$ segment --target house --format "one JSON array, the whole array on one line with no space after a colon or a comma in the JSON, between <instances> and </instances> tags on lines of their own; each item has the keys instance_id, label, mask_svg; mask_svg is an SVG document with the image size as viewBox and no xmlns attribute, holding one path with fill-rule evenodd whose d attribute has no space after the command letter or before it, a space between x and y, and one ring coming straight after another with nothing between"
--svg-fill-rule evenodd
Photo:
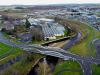
<instances>
[{"instance_id":1,"label":"house","mask_svg":"<svg viewBox=\"0 0 100 75\"><path fill-rule=\"evenodd\" d=\"M0 29L1 31L3 27L4 28L7 30L13 30L14 29L14 25L8 21L4 21L3 25L0 27Z\"/></svg>"}]
</instances>

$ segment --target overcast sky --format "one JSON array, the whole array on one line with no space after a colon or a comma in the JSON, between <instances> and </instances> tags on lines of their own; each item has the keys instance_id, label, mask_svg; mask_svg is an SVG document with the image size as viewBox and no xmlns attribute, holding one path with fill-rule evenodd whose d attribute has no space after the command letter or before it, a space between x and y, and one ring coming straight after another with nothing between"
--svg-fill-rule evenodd
<instances>
[{"instance_id":1,"label":"overcast sky","mask_svg":"<svg viewBox=\"0 0 100 75\"><path fill-rule=\"evenodd\" d=\"M100 0L0 0L0 5L13 5L17 4L21 5L19 4L30 5L38 5L51 4L61 4L65 3L63 4L72 3L100 3Z\"/></svg>"}]
</instances>

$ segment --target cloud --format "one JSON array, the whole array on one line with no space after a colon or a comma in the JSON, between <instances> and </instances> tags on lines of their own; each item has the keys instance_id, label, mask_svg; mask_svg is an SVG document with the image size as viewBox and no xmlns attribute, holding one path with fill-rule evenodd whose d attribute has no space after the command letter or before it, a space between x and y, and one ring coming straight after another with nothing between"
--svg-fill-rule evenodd
<instances>
[{"instance_id":1,"label":"cloud","mask_svg":"<svg viewBox=\"0 0 100 75\"><path fill-rule=\"evenodd\" d=\"M72 3L100 3L100 0L1 0L0 3L0 5L7 5L18 4L22 4L29 5L29 4L33 5L46 4L58 4L62 3L60 4L65 3L63 4Z\"/></svg>"}]
</instances>

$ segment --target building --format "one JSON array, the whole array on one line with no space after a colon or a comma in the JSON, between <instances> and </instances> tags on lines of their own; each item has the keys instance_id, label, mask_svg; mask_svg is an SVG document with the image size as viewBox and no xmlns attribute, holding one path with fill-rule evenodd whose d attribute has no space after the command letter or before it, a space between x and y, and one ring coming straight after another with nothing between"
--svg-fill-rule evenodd
<instances>
[{"instance_id":1,"label":"building","mask_svg":"<svg viewBox=\"0 0 100 75\"><path fill-rule=\"evenodd\" d=\"M21 42L28 42L32 41L32 39L33 35L30 33L25 33L19 36Z\"/></svg>"},{"instance_id":2,"label":"building","mask_svg":"<svg viewBox=\"0 0 100 75\"><path fill-rule=\"evenodd\" d=\"M14 25L8 21L6 21L3 23L4 24L0 26L0 30L2 30L2 28L5 28L7 30L13 30L14 29Z\"/></svg>"},{"instance_id":3,"label":"building","mask_svg":"<svg viewBox=\"0 0 100 75\"><path fill-rule=\"evenodd\" d=\"M44 34L44 40L48 40L47 39L49 40L56 39L56 37L60 36L64 36L64 32L65 28L61 25L60 25L57 23L52 23L51 25L49 24L42 25L42 30Z\"/></svg>"},{"instance_id":4,"label":"building","mask_svg":"<svg viewBox=\"0 0 100 75\"><path fill-rule=\"evenodd\" d=\"M35 27L41 26L41 28L43 32L44 40L49 40L56 39L57 36L64 36L64 32L65 28L61 25L57 23L54 23L56 22L52 19L42 18L32 19L34 18L30 18L28 19L31 25Z\"/></svg>"}]
</instances>

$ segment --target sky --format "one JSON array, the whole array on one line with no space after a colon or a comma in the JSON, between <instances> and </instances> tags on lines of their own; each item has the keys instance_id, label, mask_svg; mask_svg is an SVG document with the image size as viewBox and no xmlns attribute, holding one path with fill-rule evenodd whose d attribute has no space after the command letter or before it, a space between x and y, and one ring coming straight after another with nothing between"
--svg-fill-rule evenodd
<instances>
[{"instance_id":1,"label":"sky","mask_svg":"<svg viewBox=\"0 0 100 75\"><path fill-rule=\"evenodd\" d=\"M0 0L0 5L41 5L54 4L68 4L73 3L71 4L76 3L82 4L85 3L100 3L100 0Z\"/></svg>"}]
</instances>

